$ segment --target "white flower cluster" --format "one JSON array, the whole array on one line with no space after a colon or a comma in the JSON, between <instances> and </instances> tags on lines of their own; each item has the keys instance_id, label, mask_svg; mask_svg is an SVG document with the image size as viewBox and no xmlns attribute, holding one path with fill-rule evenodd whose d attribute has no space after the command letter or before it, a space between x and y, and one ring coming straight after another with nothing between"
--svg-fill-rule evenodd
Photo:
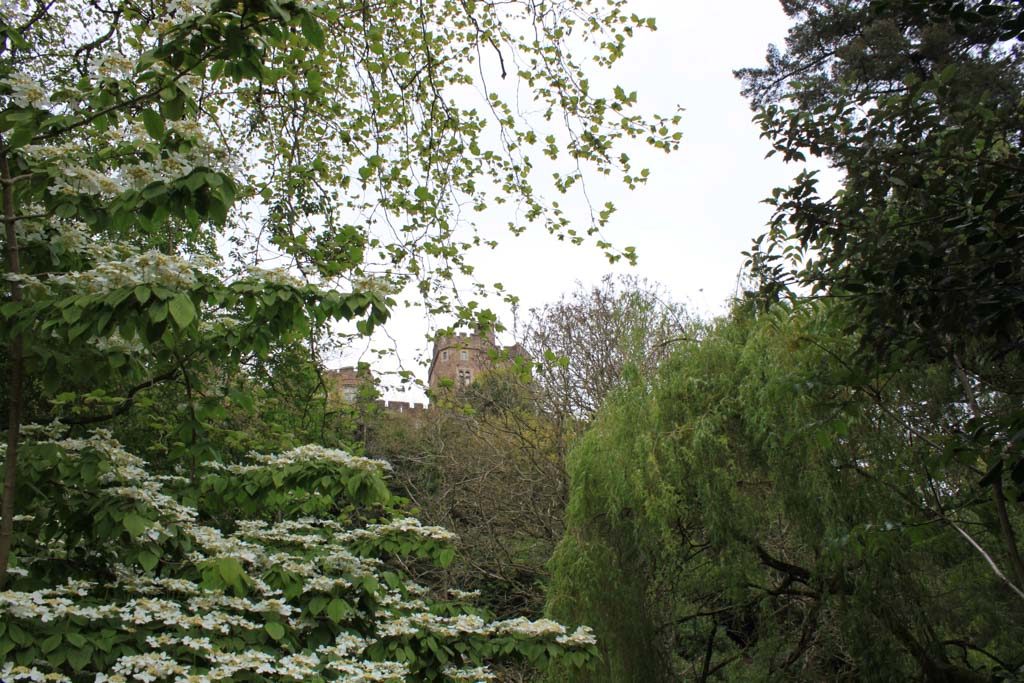
<instances>
[{"instance_id":1,"label":"white flower cluster","mask_svg":"<svg viewBox=\"0 0 1024 683\"><path fill-rule=\"evenodd\" d=\"M439 526L424 526L418 519L410 517L393 519L385 524L371 524L364 528L353 530L344 534L345 540L357 540L372 537L380 537L393 533L403 533L414 534L422 537L440 541L453 541L458 539L457 535Z\"/></svg>"},{"instance_id":2,"label":"white flower cluster","mask_svg":"<svg viewBox=\"0 0 1024 683\"><path fill-rule=\"evenodd\" d=\"M352 455L344 451L311 444L298 447L280 454L268 454L250 453L245 457L255 464L233 464L209 463L207 466L213 469L222 470L237 474L247 473L266 468L279 468L299 463L331 463L376 474L381 474L392 469L390 464L385 461Z\"/></svg>"},{"instance_id":3,"label":"white flower cluster","mask_svg":"<svg viewBox=\"0 0 1024 683\"><path fill-rule=\"evenodd\" d=\"M265 269L257 267L249 267L247 272L250 278L281 286L298 287L306 286L306 282L288 272L285 268Z\"/></svg>"},{"instance_id":4,"label":"white flower cluster","mask_svg":"<svg viewBox=\"0 0 1024 683\"><path fill-rule=\"evenodd\" d=\"M428 632L446 638L457 638L469 635L486 637L508 635L538 638L555 637L556 642L570 648L578 648L597 643L596 639L589 627L580 627L571 634L567 634L565 626L547 619L532 621L523 617L487 623L480 617L473 615L440 616L426 611L408 614L396 614L388 609L377 614L385 619L378 629L378 638L410 636L422 632ZM402 608L409 608L409 603L403 603Z\"/></svg>"},{"instance_id":5,"label":"white flower cluster","mask_svg":"<svg viewBox=\"0 0 1024 683\"><path fill-rule=\"evenodd\" d=\"M93 269L89 270L52 276L48 282L53 284L71 287L82 293L97 294L128 286L149 285L159 285L172 289L187 289L197 282L196 271L193 265L180 257L152 250L141 254L134 255L124 260L99 262Z\"/></svg>"},{"instance_id":6,"label":"white flower cluster","mask_svg":"<svg viewBox=\"0 0 1024 683\"><path fill-rule=\"evenodd\" d=\"M99 54L98 54L90 61L90 68L92 73L101 77L119 80L131 77L135 69L135 61L118 52L113 51Z\"/></svg>"},{"instance_id":7,"label":"white flower cluster","mask_svg":"<svg viewBox=\"0 0 1024 683\"><path fill-rule=\"evenodd\" d=\"M124 183L119 179L109 174L82 165L69 165L61 168L61 175L55 179L49 188L50 193L56 195L61 194L70 195L83 194L107 196L114 196L120 194L126 189Z\"/></svg>"},{"instance_id":8,"label":"white flower cluster","mask_svg":"<svg viewBox=\"0 0 1024 683\"><path fill-rule=\"evenodd\" d=\"M329 664L329 668L337 671L343 675L346 682L357 683L384 683L404 681L409 672L408 668L405 664L396 662L386 662L355 661L351 662L337 661Z\"/></svg>"},{"instance_id":9,"label":"white flower cluster","mask_svg":"<svg viewBox=\"0 0 1024 683\"><path fill-rule=\"evenodd\" d=\"M141 459L126 452L106 431L84 438L59 440L55 427L37 427L28 432L51 437L70 458L81 458L87 451L101 454L109 463L104 492L143 502L161 517L149 528L170 532L164 525L173 525L193 540L196 549L187 557L195 566L230 556L246 564L249 584L260 597L241 597L205 589L193 581L165 576L147 576L123 565L114 565L115 579L102 586L102 593L127 596L121 604L95 604L94 584L75 580L49 590L0 592L0 616L54 624L76 617L103 622L103 627L130 632L145 629L148 651L122 655L107 672L95 675L98 683L156 682L199 683L247 678L302 681L315 679L374 682L403 681L411 674L408 665L395 661L373 662L361 660L366 648L373 643L354 633L341 633L332 644L286 655L249 644L274 622L298 634L316 624L259 577L264 571L283 569L304 576L305 593L348 591L360 577L377 579L383 564L379 559L358 557L345 547L345 541L391 533L408 533L447 540L447 533L405 517L351 532L336 521L308 518L271 524L261 520L240 520L235 535L197 524L197 512L163 493ZM429 592L411 582L400 590L375 589L378 606L371 615L359 611L359 623L371 618L377 624L376 638L399 638L427 633L449 640L497 636L554 637L567 648L594 644L593 634L584 627L568 636L563 626L548 620L514 619L489 623L476 615L443 616L431 613L427 602L414 596ZM253 457L263 468L324 456L368 471L381 472L383 463L317 447L303 447L277 457ZM490 681L495 677L486 667L467 668L468 661L453 661L444 674L459 681ZM0 671L0 680L62 681L67 679L35 669L8 665ZM279 550L282 545L299 545L306 556Z\"/></svg>"},{"instance_id":10,"label":"white flower cluster","mask_svg":"<svg viewBox=\"0 0 1024 683\"><path fill-rule=\"evenodd\" d=\"M597 644L597 640L591 628L586 626L580 626L571 634L561 635L556 637L556 642L563 645L571 647L580 647Z\"/></svg>"},{"instance_id":11,"label":"white flower cluster","mask_svg":"<svg viewBox=\"0 0 1024 683\"><path fill-rule=\"evenodd\" d=\"M21 72L15 72L0 80L0 84L5 85L11 89L10 97L18 107L42 109L50 104L49 98L44 87L28 75Z\"/></svg>"},{"instance_id":12,"label":"white flower cluster","mask_svg":"<svg viewBox=\"0 0 1024 683\"><path fill-rule=\"evenodd\" d=\"M119 334L115 333L105 337L89 338L88 343L99 351L107 353L117 352L127 355L140 355L146 353L147 349L137 335L130 341L126 340ZM179 480L184 478L177 477Z\"/></svg>"},{"instance_id":13,"label":"white flower cluster","mask_svg":"<svg viewBox=\"0 0 1024 683\"><path fill-rule=\"evenodd\" d=\"M486 667L462 668L462 669L450 666L443 671L445 675L457 681L470 681L474 683L496 680L496 676Z\"/></svg>"},{"instance_id":14,"label":"white flower cluster","mask_svg":"<svg viewBox=\"0 0 1024 683\"><path fill-rule=\"evenodd\" d=\"M171 600L156 598L141 598L130 601L118 609L118 615L123 622L136 625L161 624L165 626L176 626L184 630L195 629L226 634L232 633L232 627L252 631L259 630L262 626L241 616L225 612L213 611L191 614L184 611L181 604ZM200 609L209 609L209 605L200 602L195 605Z\"/></svg>"},{"instance_id":15,"label":"white flower cluster","mask_svg":"<svg viewBox=\"0 0 1024 683\"><path fill-rule=\"evenodd\" d=\"M114 672L127 676L134 680L142 681L148 683L173 675L179 675L187 673L187 669L173 660L165 652L154 652L144 654L123 656L118 659L113 668ZM99 683L107 678L104 675L98 675L95 683Z\"/></svg>"},{"instance_id":16,"label":"white flower cluster","mask_svg":"<svg viewBox=\"0 0 1024 683\"><path fill-rule=\"evenodd\" d=\"M193 120L165 121L166 128L178 136L188 140L190 144L184 152L177 149L164 149L156 157L140 158L139 152L152 142L144 126L136 121L108 131L103 142L105 146L123 149L124 153L117 157L118 163L106 168L95 168L96 151L75 143L65 143L26 145L21 150L38 171L57 172L48 191L54 195L65 194L70 195L83 194L112 197L131 189L139 190L155 182L168 183L187 176L198 168L205 168L235 176L242 170L234 151L212 145L200 123Z\"/></svg>"},{"instance_id":17,"label":"white flower cluster","mask_svg":"<svg viewBox=\"0 0 1024 683\"><path fill-rule=\"evenodd\" d=\"M101 260L111 260L124 253L126 245L110 240L95 240L87 227L82 222L47 218L30 218L19 220L16 225L20 245L43 246L55 255L68 254L82 254L94 261ZM25 215L38 216L46 213L45 208L35 205L25 206L23 211Z\"/></svg>"},{"instance_id":18,"label":"white flower cluster","mask_svg":"<svg viewBox=\"0 0 1024 683\"><path fill-rule=\"evenodd\" d=\"M80 584L50 589L42 589L31 592L7 591L0 592L0 611L16 618L39 621L43 623L57 622L72 616L80 617L92 621L110 618L117 615L117 606L108 605L93 607L77 604L71 597L84 597L84 589Z\"/></svg>"},{"instance_id":19,"label":"white flower cluster","mask_svg":"<svg viewBox=\"0 0 1024 683\"><path fill-rule=\"evenodd\" d=\"M160 20L159 25L160 32L166 32L175 26L184 22L204 15L210 12L215 0L168 0L165 5L166 13Z\"/></svg>"},{"instance_id":20,"label":"white flower cluster","mask_svg":"<svg viewBox=\"0 0 1024 683\"><path fill-rule=\"evenodd\" d=\"M540 637L552 635L563 635L567 631L563 625L548 619L541 619L534 621L521 617L517 618L495 622L489 626L490 631L499 634L520 635L534 637Z\"/></svg>"},{"instance_id":21,"label":"white flower cluster","mask_svg":"<svg viewBox=\"0 0 1024 683\"><path fill-rule=\"evenodd\" d=\"M45 673L33 667L16 665L11 662L6 662L0 668L0 681L7 683L13 683L17 681L28 681L39 682L52 681L62 683L71 683L71 679L57 673Z\"/></svg>"}]
</instances>

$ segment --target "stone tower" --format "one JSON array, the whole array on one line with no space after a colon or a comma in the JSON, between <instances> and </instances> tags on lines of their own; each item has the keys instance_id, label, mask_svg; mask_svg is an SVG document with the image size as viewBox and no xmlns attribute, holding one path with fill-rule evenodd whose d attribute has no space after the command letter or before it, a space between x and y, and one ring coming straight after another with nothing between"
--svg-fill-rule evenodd
<instances>
[{"instance_id":1,"label":"stone tower","mask_svg":"<svg viewBox=\"0 0 1024 683\"><path fill-rule=\"evenodd\" d=\"M428 374L428 386L431 391L439 391L444 380L450 380L456 389L469 385L482 373L494 367L493 357L496 353L511 360L527 356L525 350L518 344L508 347L497 346L493 329L482 333L462 334L439 336L434 341L432 358Z\"/></svg>"}]
</instances>

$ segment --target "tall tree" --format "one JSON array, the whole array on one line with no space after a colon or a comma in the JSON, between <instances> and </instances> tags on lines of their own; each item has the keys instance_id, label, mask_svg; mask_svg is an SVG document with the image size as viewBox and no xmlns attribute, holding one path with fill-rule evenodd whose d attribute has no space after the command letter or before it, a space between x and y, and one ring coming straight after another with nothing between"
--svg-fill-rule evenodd
<instances>
[{"instance_id":1,"label":"tall tree","mask_svg":"<svg viewBox=\"0 0 1024 683\"><path fill-rule=\"evenodd\" d=\"M1017 541L1021 530L1011 525L1004 488L1011 485L1024 500L1024 376L1020 371L1024 350L1024 53L1024 15L1018 5L981 0L969 2L876 0L849 2L783 2L786 11L796 21L787 38L785 53L771 47L765 67L738 71L773 151L792 161L816 155L843 172L841 190L829 198L818 195L815 173L801 173L791 187L775 189L772 200L776 210L768 233L757 239L749 260L770 300L786 290L795 297L811 294L847 298L857 314L848 328L863 340L856 363L870 375L881 362L927 359L946 364L956 378L973 420L957 448L973 454L981 484L988 487L1003 528L1000 560L1018 588L1024 587L1024 561Z\"/></svg>"},{"instance_id":2,"label":"tall tree","mask_svg":"<svg viewBox=\"0 0 1024 683\"><path fill-rule=\"evenodd\" d=\"M587 681L676 680L987 681L1014 677L1024 663L1019 647L1024 601L975 547L996 548L1002 536L999 519L976 484L971 460L950 458L945 445L959 441L969 417L951 367L904 363L867 379L851 359L860 339L845 332L851 314L832 301L790 307L781 304L765 315L747 304L710 327L699 341L683 344L663 365L654 386L639 382L614 395L569 458L571 487L565 534L553 559L549 608L556 617L582 619L594 626L604 656L596 672L565 673L566 679ZM1019 526L1024 515L1014 508L1012 522Z\"/></svg>"},{"instance_id":3,"label":"tall tree","mask_svg":"<svg viewBox=\"0 0 1024 683\"><path fill-rule=\"evenodd\" d=\"M554 186L563 191L582 179L579 162L632 179L627 157L613 152L620 141L640 136L664 150L677 146L674 132L649 134L647 121L631 112L633 97L592 92L582 62L570 57L570 35L604 37L590 57L604 67L619 59L626 33L654 24L613 4L571 0L541 9L533 3L462 2L329 4L267 1L54 2L8 2L0 15L0 154L8 295L2 310L7 370L7 451L0 546L0 583L11 543L20 423L46 420L60 411L23 415L29 384L49 399L65 385L123 398L115 412L128 411L136 394L159 382L181 379L193 391L204 377L196 362L267 353L277 341L315 340L332 320L359 320L361 333L387 317L387 290L414 280L432 297L463 263L463 248L480 240L458 219L466 202L482 211L493 201L519 200L529 208L525 215L559 233L569 220L535 191L530 149L572 156L572 170L558 175ZM500 93L489 91L483 108L456 92L490 70L505 77L512 64L548 116L567 122L563 131L543 143ZM216 253L217 242L232 244L239 263L223 264L198 258ZM293 271L244 270L275 255ZM521 38L516 27L524 20L536 27L534 38Z\"/></svg>"},{"instance_id":4,"label":"tall tree","mask_svg":"<svg viewBox=\"0 0 1024 683\"><path fill-rule=\"evenodd\" d=\"M791 187L776 189L772 200L777 210L768 233L757 242L752 261L769 289L795 283L819 292L850 296L862 315L860 324L873 351L884 351L894 344L914 343L945 357L983 344L988 355L998 357L1022 352L1024 293L1021 172L1024 117L1020 104L1024 85L1024 54L1019 39L1022 17L1019 8L985 0L970 2L916 2L912 0L859 0L854 2L784 1L785 11L796 21L787 38L785 52L770 47L765 67L737 71L773 151L795 161L815 155L843 172L842 191L825 199L817 194L815 173L802 173Z\"/></svg>"}]
</instances>

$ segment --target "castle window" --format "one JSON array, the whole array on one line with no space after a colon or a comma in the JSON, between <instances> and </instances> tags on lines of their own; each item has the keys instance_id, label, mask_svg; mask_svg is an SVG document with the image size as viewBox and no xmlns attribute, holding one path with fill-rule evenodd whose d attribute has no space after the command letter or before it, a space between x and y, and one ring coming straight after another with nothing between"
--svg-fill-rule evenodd
<instances>
[{"instance_id":1,"label":"castle window","mask_svg":"<svg viewBox=\"0 0 1024 683\"><path fill-rule=\"evenodd\" d=\"M472 371L469 369L461 368L457 370L458 386L468 386L472 381Z\"/></svg>"},{"instance_id":2,"label":"castle window","mask_svg":"<svg viewBox=\"0 0 1024 683\"><path fill-rule=\"evenodd\" d=\"M343 399L347 402L353 402L356 400L357 392L357 388L353 386L346 386L342 388L342 393Z\"/></svg>"},{"instance_id":3,"label":"castle window","mask_svg":"<svg viewBox=\"0 0 1024 683\"><path fill-rule=\"evenodd\" d=\"M469 352L467 350L463 350L461 351L460 352L460 360L465 361L467 361Z\"/></svg>"},{"instance_id":4,"label":"castle window","mask_svg":"<svg viewBox=\"0 0 1024 683\"><path fill-rule=\"evenodd\" d=\"M442 352L441 350L441 360L443 361L447 361L448 359L448 355L449 355L447 350L443 350Z\"/></svg>"}]
</instances>

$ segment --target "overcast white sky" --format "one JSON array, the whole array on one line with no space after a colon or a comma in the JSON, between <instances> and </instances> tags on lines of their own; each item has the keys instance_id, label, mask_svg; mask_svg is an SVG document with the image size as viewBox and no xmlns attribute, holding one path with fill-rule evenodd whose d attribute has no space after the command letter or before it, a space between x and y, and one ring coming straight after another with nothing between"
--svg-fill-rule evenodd
<instances>
[{"instance_id":1,"label":"overcast white sky","mask_svg":"<svg viewBox=\"0 0 1024 683\"><path fill-rule=\"evenodd\" d=\"M637 267L611 266L599 250L556 242L541 230L516 238L504 232L498 251L479 253L473 260L482 281L500 282L521 298L521 312L556 300L580 281L584 286L596 283L607 272L631 272L663 284L674 297L705 317L720 313L734 292L744 250L767 223L771 209L760 202L775 186L785 184L801 169L764 156L770 147L762 139L732 73L733 69L762 64L768 43L782 44L789 23L776 0L634 0L633 12L657 18L658 31L638 34L610 75L594 75L591 82L619 84L638 91L640 112L670 113L683 106L683 138L680 150L670 155L649 150L640 142L627 151L638 165L651 168L650 182L634 191L601 183L594 204L612 200L619 209L604 237L617 246L635 245L640 257ZM387 331L397 344L401 364L426 380L426 368L418 365L428 347L425 338L431 323L422 319L422 310L398 310ZM380 371L392 365L376 361L364 344L329 364L350 364L362 357ZM389 399L422 400L422 392L384 392ZM384 336L375 334L373 348L392 344ZM492 304L510 327L511 313Z\"/></svg>"}]
</instances>

